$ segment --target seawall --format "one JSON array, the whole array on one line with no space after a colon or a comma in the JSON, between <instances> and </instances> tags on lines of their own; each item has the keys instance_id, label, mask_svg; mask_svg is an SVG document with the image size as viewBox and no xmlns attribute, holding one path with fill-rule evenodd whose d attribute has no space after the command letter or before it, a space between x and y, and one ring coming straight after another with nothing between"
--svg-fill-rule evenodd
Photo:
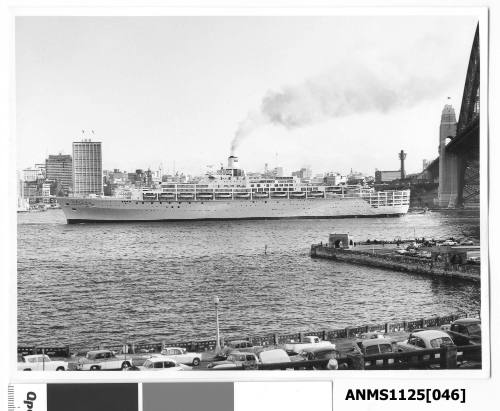
<instances>
[{"instance_id":1,"label":"seawall","mask_svg":"<svg viewBox=\"0 0 500 411\"><path fill-rule=\"evenodd\" d=\"M348 263L388 269L403 272L414 273L446 278L455 278L469 281L480 282L480 267L476 266L456 265L455 267L451 267L421 258L417 257L402 256L371 253L364 251L359 251L351 249L342 249L330 247L328 245L316 244L311 246L310 256L314 258L325 258Z\"/></svg>"}]
</instances>

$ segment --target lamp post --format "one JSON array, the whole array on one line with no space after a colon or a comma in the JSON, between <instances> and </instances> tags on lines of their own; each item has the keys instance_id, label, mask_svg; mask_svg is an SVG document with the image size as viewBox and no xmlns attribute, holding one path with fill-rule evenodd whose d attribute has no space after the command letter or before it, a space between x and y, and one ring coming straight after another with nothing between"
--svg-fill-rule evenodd
<instances>
[{"instance_id":1,"label":"lamp post","mask_svg":"<svg viewBox=\"0 0 500 411\"><path fill-rule=\"evenodd\" d=\"M219 324L218 310L219 300L218 296L215 296L213 300L214 304L215 304L216 318L216 349L215 347L216 354L219 354L221 350L220 343Z\"/></svg>"}]
</instances>

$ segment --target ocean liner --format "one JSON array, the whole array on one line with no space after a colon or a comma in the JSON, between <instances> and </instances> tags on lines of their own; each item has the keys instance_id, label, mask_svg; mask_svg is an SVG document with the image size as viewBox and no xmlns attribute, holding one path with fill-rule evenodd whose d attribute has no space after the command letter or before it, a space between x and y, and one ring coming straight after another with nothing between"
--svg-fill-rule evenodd
<instances>
[{"instance_id":1,"label":"ocean liner","mask_svg":"<svg viewBox=\"0 0 500 411\"><path fill-rule=\"evenodd\" d=\"M361 186L342 185L336 186L302 184L297 177L249 178L238 165L238 158L230 155L227 168L221 167L216 173L207 175L205 179L195 184L185 184L165 182L157 189L144 188L139 199L128 199L109 197L59 197L58 201L62 208L68 223L97 222L128 222L153 221L262 219L299 218L335 218L395 216L406 214L409 208L410 190L379 191Z\"/></svg>"}]
</instances>

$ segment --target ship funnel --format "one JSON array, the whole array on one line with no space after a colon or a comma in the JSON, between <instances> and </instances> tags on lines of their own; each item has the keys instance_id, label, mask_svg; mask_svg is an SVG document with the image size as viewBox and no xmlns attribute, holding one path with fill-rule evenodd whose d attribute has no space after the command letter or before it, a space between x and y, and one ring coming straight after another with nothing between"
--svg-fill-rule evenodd
<instances>
[{"instance_id":1,"label":"ship funnel","mask_svg":"<svg viewBox=\"0 0 500 411\"><path fill-rule=\"evenodd\" d=\"M237 168L238 158L235 156L232 155L228 157L228 169L232 169Z\"/></svg>"}]
</instances>

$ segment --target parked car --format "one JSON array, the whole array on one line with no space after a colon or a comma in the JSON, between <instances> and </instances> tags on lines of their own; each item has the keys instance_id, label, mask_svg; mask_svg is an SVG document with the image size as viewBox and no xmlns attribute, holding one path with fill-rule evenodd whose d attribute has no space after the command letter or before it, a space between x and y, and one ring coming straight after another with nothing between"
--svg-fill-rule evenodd
<instances>
[{"instance_id":1,"label":"parked car","mask_svg":"<svg viewBox=\"0 0 500 411\"><path fill-rule=\"evenodd\" d=\"M356 341L349 340L346 343L339 347L339 353L341 358L346 358L348 354L362 354L361 350Z\"/></svg>"},{"instance_id":2,"label":"parked car","mask_svg":"<svg viewBox=\"0 0 500 411\"><path fill-rule=\"evenodd\" d=\"M92 371L101 370L123 370L133 366L132 358L124 356L117 357L114 352L107 350L96 350L87 352L86 356L78 360L77 370L88 370Z\"/></svg>"},{"instance_id":3,"label":"parked car","mask_svg":"<svg viewBox=\"0 0 500 411\"><path fill-rule=\"evenodd\" d=\"M372 355L393 353L400 352L395 341L389 338L382 337L382 338L363 339L357 340L357 345L361 354L364 356L368 356ZM393 364L399 361L392 358L387 359L389 364ZM384 359L375 360L375 364L384 364ZM365 366L372 362L373 364L373 360L369 360L365 362Z\"/></svg>"},{"instance_id":4,"label":"parked car","mask_svg":"<svg viewBox=\"0 0 500 411\"><path fill-rule=\"evenodd\" d=\"M474 245L474 242L471 240L465 240L460 243L462 245Z\"/></svg>"},{"instance_id":5,"label":"parked car","mask_svg":"<svg viewBox=\"0 0 500 411\"><path fill-rule=\"evenodd\" d=\"M33 355L27 355L22 357L20 362L18 362L17 369L20 371L64 371L68 369L68 362L62 361L55 361L51 360L49 356L45 354L35 354Z\"/></svg>"},{"instance_id":6,"label":"parked car","mask_svg":"<svg viewBox=\"0 0 500 411\"><path fill-rule=\"evenodd\" d=\"M412 332L406 341L396 343L399 351L412 351L426 349L439 348L444 345L453 345L453 342L449 335L445 332L440 330L422 330L424 331Z\"/></svg>"},{"instance_id":7,"label":"parked car","mask_svg":"<svg viewBox=\"0 0 500 411\"><path fill-rule=\"evenodd\" d=\"M145 361L142 366L136 367L136 369L143 371L159 371L170 372L191 370L192 367L179 363L174 359L165 356L158 355L152 356Z\"/></svg>"},{"instance_id":8,"label":"parked car","mask_svg":"<svg viewBox=\"0 0 500 411\"><path fill-rule=\"evenodd\" d=\"M451 323L447 332L453 341L456 346L466 345L481 344L481 320L476 318L462 318L464 319L459 319Z\"/></svg>"},{"instance_id":9,"label":"parked car","mask_svg":"<svg viewBox=\"0 0 500 411\"><path fill-rule=\"evenodd\" d=\"M359 349L363 355L370 355L387 353L396 352L398 351L395 341L389 338L379 338L363 339L357 340L357 345Z\"/></svg>"},{"instance_id":10,"label":"parked car","mask_svg":"<svg viewBox=\"0 0 500 411\"><path fill-rule=\"evenodd\" d=\"M228 342L223 348L221 354L222 357L226 356L234 351L240 351L257 353L263 350L261 346L256 346L248 340L233 340Z\"/></svg>"},{"instance_id":11,"label":"parked car","mask_svg":"<svg viewBox=\"0 0 500 411\"><path fill-rule=\"evenodd\" d=\"M322 341L319 337L315 336L304 336L302 342L285 344L285 351L289 354L293 354L291 355L297 354L301 351L309 347L322 346L331 348L335 348L335 344L333 344L329 341Z\"/></svg>"},{"instance_id":12,"label":"parked car","mask_svg":"<svg viewBox=\"0 0 500 411\"><path fill-rule=\"evenodd\" d=\"M456 242L452 240L446 240L442 243L440 244L443 246L453 246L457 245L457 242Z\"/></svg>"},{"instance_id":13,"label":"parked car","mask_svg":"<svg viewBox=\"0 0 500 411\"><path fill-rule=\"evenodd\" d=\"M259 361L259 359L255 353L251 352L235 352L235 351L228 355L227 359L223 361L219 361L210 363L207 367L213 369L257 369Z\"/></svg>"},{"instance_id":14,"label":"parked car","mask_svg":"<svg viewBox=\"0 0 500 411\"><path fill-rule=\"evenodd\" d=\"M202 353L191 352L187 352L186 348L174 347L166 347L161 352L162 355L175 359L179 363L197 366L201 363Z\"/></svg>"},{"instance_id":15,"label":"parked car","mask_svg":"<svg viewBox=\"0 0 500 411\"><path fill-rule=\"evenodd\" d=\"M384 334L381 332L377 331L373 331L371 332L367 332L360 334L359 338L362 339L371 339L384 338Z\"/></svg>"},{"instance_id":16,"label":"parked car","mask_svg":"<svg viewBox=\"0 0 500 411\"><path fill-rule=\"evenodd\" d=\"M293 359L297 361L306 360L329 360L323 367L315 366L316 369L321 369L336 370L339 366L337 361L340 357L340 353L336 349L329 347L318 347L310 347L304 349Z\"/></svg>"},{"instance_id":17,"label":"parked car","mask_svg":"<svg viewBox=\"0 0 500 411\"><path fill-rule=\"evenodd\" d=\"M270 350L266 350L259 353L259 359L262 364L266 364L281 363L291 362L290 358L286 351L282 349L272 349Z\"/></svg>"}]
</instances>

